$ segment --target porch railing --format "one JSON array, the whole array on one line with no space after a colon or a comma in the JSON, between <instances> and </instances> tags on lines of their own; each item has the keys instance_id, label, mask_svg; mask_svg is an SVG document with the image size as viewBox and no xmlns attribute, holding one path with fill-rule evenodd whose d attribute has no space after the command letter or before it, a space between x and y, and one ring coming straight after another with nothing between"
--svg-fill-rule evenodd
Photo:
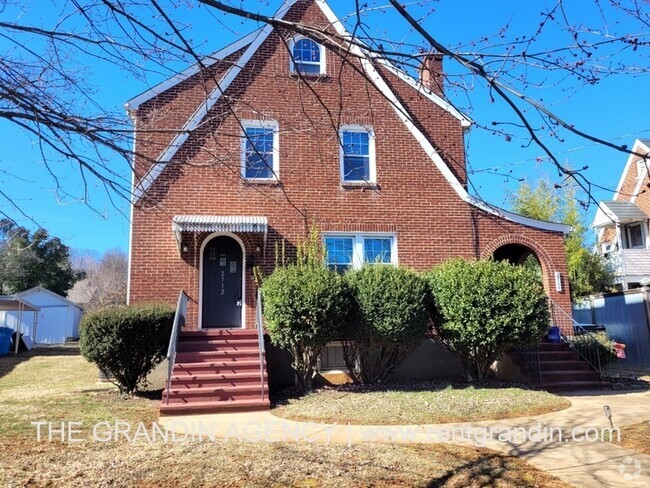
<instances>
[{"instance_id":1,"label":"porch railing","mask_svg":"<svg viewBox=\"0 0 650 488\"><path fill-rule=\"evenodd\" d=\"M166 404L169 404L170 396L171 379L176 356L176 352L178 340L182 326L185 324L187 311L188 296L182 289L179 294L169 345L167 354L168 368L166 384Z\"/></svg>"},{"instance_id":2,"label":"porch railing","mask_svg":"<svg viewBox=\"0 0 650 488\"><path fill-rule=\"evenodd\" d=\"M256 323L258 335L260 370L260 377L261 399L265 401L264 369L265 359L264 331L263 330L263 322L262 293L258 288L256 306Z\"/></svg>"},{"instance_id":3,"label":"porch railing","mask_svg":"<svg viewBox=\"0 0 650 488\"><path fill-rule=\"evenodd\" d=\"M549 302L551 307L551 313L553 325L566 324L571 327L560 327L562 341L567 344L583 359L588 362L593 369L598 372L601 377L603 373L602 369L600 353L601 345L596 335L592 332L584 328L583 325L575 321L572 316L563 309L555 302L549 298Z\"/></svg>"}]
</instances>

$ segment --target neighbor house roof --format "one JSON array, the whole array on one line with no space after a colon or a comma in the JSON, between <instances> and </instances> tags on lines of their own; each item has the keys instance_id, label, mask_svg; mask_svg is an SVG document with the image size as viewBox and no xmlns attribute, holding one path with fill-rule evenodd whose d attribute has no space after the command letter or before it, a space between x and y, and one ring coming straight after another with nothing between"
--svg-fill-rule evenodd
<instances>
[{"instance_id":1,"label":"neighbor house roof","mask_svg":"<svg viewBox=\"0 0 650 488\"><path fill-rule=\"evenodd\" d=\"M618 200L622 187L632 164L635 160L636 156L635 154L630 154L619 180L613 199L614 200ZM636 153L650 152L650 139L636 139L631 152ZM643 180L640 178L630 199L633 201L640 190L640 186Z\"/></svg>"},{"instance_id":2,"label":"neighbor house roof","mask_svg":"<svg viewBox=\"0 0 650 488\"><path fill-rule=\"evenodd\" d=\"M592 225L595 228L607 227L619 224L627 224L647 220L648 217L635 203L626 201L601 201Z\"/></svg>"},{"instance_id":3,"label":"neighbor house roof","mask_svg":"<svg viewBox=\"0 0 650 488\"><path fill-rule=\"evenodd\" d=\"M568 234L570 226L527 218L493 206L473 196L469 195L465 187L457 178L435 149L433 144L418 126L413 116L387 83L377 69L376 63L386 67L401 79L454 116L461 120L461 124L466 126L471 122L446 101L428 90L408 75L399 70L386 60L364 50L356 43L349 42L349 51L359 59L366 76L384 96L409 131L461 199L470 204L488 213L526 226ZM168 163L224 93L275 28L268 24L251 35L249 43L238 47L244 50L239 60L230 66L216 86L162 153L156 162L137 184L133 191L133 199L136 204L146 193L163 171ZM347 31L325 0L313 0L343 40L352 40L353 36ZM297 0L286 0L274 16L275 20L281 20ZM137 106L138 96L126 105L132 109ZM156 91L140 95L140 104L148 95L155 96Z\"/></svg>"},{"instance_id":4,"label":"neighbor house roof","mask_svg":"<svg viewBox=\"0 0 650 488\"><path fill-rule=\"evenodd\" d=\"M23 297L33 292L42 292L54 297L58 299L63 302L76 307L81 308L80 305L74 302L69 299L47 289L41 286L36 286L16 294L17 297Z\"/></svg>"}]
</instances>

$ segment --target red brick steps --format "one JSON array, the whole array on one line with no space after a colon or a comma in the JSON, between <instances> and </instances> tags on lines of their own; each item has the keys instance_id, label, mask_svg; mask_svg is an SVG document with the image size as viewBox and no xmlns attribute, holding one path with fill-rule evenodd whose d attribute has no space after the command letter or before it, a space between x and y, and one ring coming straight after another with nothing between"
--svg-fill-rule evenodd
<instances>
[{"instance_id":1,"label":"red brick steps","mask_svg":"<svg viewBox=\"0 0 650 488\"><path fill-rule=\"evenodd\" d=\"M270 408L268 397L268 380L265 361L260 372L260 361L257 331L253 330L233 329L229 330L206 330L181 332L177 346L176 360L173 367L170 389L163 392L160 411L161 415L181 415L263 410Z\"/></svg>"},{"instance_id":2,"label":"red brick steps","mask_svg":"<svg viewBox=\"0 0 650 488\"><path fill-rule=\"evenodd\" d=\"M565 392L577 390L602 389L609 387L609 383L601 380L599 373L591 367L589 363L580 357L578 353L571 349L569 345L564 343L553 343L543 342L538 345L541 387L550 391L561 391ZM530 361L535 363L537 358L535 353L527 353ZM527 363L523 365L531 376L536 374Z\"/></svg>"}]
</instances>

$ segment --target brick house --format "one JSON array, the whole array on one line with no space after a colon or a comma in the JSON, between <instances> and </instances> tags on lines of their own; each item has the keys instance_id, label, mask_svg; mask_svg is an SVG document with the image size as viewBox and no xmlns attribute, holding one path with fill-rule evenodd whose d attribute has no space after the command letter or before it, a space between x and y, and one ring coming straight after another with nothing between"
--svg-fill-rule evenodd
<instances>
[{"instance_id":1,"label":"brick house","mask_svg":"<svg viewBox=\"0 0 650 488\"><path fill-rule=\"evenodd\" d=\"M615 275L615 284L622 291L650 284L650 231L648 224L650 217L650 178L648 174L648 157L644 158L639 155L650 155L650 140L637 139L634 144L630 155L622 173L612 200L599 202L599 207L593 221L592 226L597 232L598 250L600 254L608 258Z\"/></svg>"},{"instance_id":2,"label":"brick house","mask_svg":"<svg viewBox=\"0 0 650 488\"><path fill-rule=\"evenodd\" d=\"M255 265L272 272L278 245L285 245L289 254L315 223L322 235L331 265L343 269L379 261L425 270L449 258L483 259L493 257L519 263L532 254L540 261L546 291L561 309L571 311L563 240L568 226L529 219L487 204L469 194L463 138L472 122L445 100L441 80L442 59L434 55L424 61L419 79L412 78L383 59L369 56L356 47L336 47L347 32L323 0L285 1L275 18L317 26L332 34L329 41L318 41L266 25L208 57L204 71L193 67L126 103L135 128L136 153L143 155L135 160L130 256L129 302L160 299L174 303L182 289L188 294L187 323L180 339L177 363L224 359L215 352L212 357L197 344L208 337L214 342L243 340L250 364L259 366L257 343ZM253 409L260 406L242 387L240 396L206 395L193 411L211 411L210 401L236 398ZM337 363L337 350L327 350L323 363ZM180 406L167 412L181 412L186 399L175 389ZM216 387L221 384L215 376L214 382L200 384Z\"/></svg>"}]
</instances>

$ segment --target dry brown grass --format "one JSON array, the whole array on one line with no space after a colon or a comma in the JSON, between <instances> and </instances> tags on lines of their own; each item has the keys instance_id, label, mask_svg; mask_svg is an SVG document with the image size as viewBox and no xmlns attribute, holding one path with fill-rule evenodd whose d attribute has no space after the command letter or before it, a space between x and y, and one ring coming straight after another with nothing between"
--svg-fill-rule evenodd
<instances>
[{"instance_id":1,"label":"dry brown grass","mask_svg":"<svg viewBox=\"0 0 650 488\"><path fill-rule=\"evenodd\" d=\"M567 408L572 404L564 398L544 391L529 390L515 387L503 388L477 388L470 386L457 387L432 384L419 386L414 390L404 390L394 389L362 391L333 389L322 389L298 398L291 398L281 403L273 410L273 414L287 419L332 423L378 425L427 424L457 422L472 422L484 420L495 420L544 414Z\"/></svg>"},{"instance_id":2,"label":"dry brown grass","mask_svg":"<svg viewBox=\"0 0 650 488\"><path fill-rule=\"evenodd\" d=\"M621 438L620 445L625 448L635 452L642 453L650 455L650 420L641 423L621 428Z\"/></svg>"},{"instance_id":3,"label":"dry brown grass","mask_svg":"<svg viewBox=\"0 0 650 488\"><path fill-rule=\"evenodd\" d=\"M500 455L488 450L447 445L406 445L368 444L349 447L334 445L216 442L169 444L162 443L96 442L87 439L78 444L37 441L30 420L82 421L86 438L94 422L124 420L132 423L154 421L157 416L158 401L143 398L125 399L113 389L96 383L96 370L77 355L41 354L37 351L17 362L15 358L0 358L0 486L119 487L272 486L334 486L338 488L350 486L538 487L561 488L564 483L516 458Z\"/></svg>"}]
</instances>

